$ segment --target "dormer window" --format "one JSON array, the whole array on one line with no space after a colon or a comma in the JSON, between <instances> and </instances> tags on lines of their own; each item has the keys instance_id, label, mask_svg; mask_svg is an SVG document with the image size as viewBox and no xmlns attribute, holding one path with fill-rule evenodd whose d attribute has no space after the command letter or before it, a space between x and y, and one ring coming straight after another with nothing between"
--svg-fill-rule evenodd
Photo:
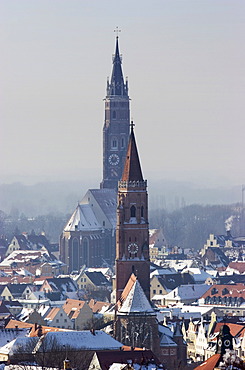
<instances>
[{"instance_id":1,"label":"dormer window","mask_svg":"<svg viewBox=\"0 0 245 370\"><path fill-rule=\"evenodd\" d=\"M225 295L229 293L228 289L226 288L225 287L222 291L222 295Z\"/></svg>"},{"instance_id":2,"label":"dormer window","mask_svg":"<svg viewBox=\"0 0 245 370\"><path fill-rule=\"evenodd\" d=\"M214 295L218 293L218 292L217 288L213 288L211 291L211 294Z\"/></svg>"}]
</instances>

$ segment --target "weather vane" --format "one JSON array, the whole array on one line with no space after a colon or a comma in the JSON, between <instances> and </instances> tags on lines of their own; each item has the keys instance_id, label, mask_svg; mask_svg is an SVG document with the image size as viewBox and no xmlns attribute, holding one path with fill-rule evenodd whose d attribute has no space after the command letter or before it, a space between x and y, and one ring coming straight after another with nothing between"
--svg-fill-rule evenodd
<instances>
[{"instance_id":1,"label":"weather vane","mask_svg":"<svg viewBox=\"0 0 245 370\"><path fill-rule=\"evenodd\" d=\"M118 36L121 31L118 26L117 26L115 30L113 31L117 33L117 36L116 36L118 39Z\"/></svg>"}]
</instances>

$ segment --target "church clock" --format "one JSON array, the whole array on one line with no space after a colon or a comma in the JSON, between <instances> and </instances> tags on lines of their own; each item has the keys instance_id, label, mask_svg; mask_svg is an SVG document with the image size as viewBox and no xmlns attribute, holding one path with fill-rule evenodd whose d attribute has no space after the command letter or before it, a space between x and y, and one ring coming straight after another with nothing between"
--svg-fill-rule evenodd
<instances>
[{"instance_id":1,"label":"church clock","mask_svg":"<svg viewBox=\"0 0 245 370\"><path fill-rule=\"evenodd\" d=\"M116 154L111 154L108 159L108 160L110 164L110 165L114 165L114 166L119 164L119 160L120 160L119 156Z\"/></svg>"},{"instance_id":2,"label":"church clock","mask_svg":"<svg viewBox=\"0 0 245 370\"><path fill-rule=\"evenodd\" d=\"M136 255L138 251L139 248L138 247L137 243L131 243L128 245L128 249L129 253L134 254L132 255Z\"/></svg>"}]
</instances>

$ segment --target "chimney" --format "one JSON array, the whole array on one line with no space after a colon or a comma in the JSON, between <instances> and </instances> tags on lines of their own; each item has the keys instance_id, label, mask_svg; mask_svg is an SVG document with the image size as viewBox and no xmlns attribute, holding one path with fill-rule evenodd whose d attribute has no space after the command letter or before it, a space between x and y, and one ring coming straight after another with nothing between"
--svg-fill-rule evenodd
<instances>
[{"instance_id":1,"label":"chimney","mask_svg":"<svg viewBox=\"0 0 245 370\"><path fill-rule=\"evenodd\" d=\"M232 239L231 230L227 230L227 237L230 239Z\"/></svg>"}]
</instances>

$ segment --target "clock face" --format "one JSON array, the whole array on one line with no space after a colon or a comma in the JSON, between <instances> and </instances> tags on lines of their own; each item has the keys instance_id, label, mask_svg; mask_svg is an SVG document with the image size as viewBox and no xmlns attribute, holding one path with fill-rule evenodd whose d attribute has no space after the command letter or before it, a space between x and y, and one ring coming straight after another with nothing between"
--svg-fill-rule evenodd
<instances>
[{"instance_id":1,"label":"clock face","mask_svg":"<svg viewBox=\"0 0 245 370\"><path fill-rule=\"evenodd\" d=\"M118 155L116 154L111 154L108 159L110 165L117 165L119 164L119 160L120 160Z\"/></svg>"},{"instance_id":2,"label":"clock face","mask_svg":"<svg viewBox=\"0 0 245 370\"><path fill-rule=\"evenodd\" d=\"M224 342L225 347L229 347L230 345L230 340L226 339Z\"/></svg>"},{"instance_id":3,"label":"clock face","mask_svg":"<svg viewBox=\"0 0 245 370\"><path fill-rule=\"evenodd\" d=\"M137 243L130 243L128 246L128 250L131 254L135 254L137 253L139 248L138 247Z\"/></svg>"}]
</instances>

